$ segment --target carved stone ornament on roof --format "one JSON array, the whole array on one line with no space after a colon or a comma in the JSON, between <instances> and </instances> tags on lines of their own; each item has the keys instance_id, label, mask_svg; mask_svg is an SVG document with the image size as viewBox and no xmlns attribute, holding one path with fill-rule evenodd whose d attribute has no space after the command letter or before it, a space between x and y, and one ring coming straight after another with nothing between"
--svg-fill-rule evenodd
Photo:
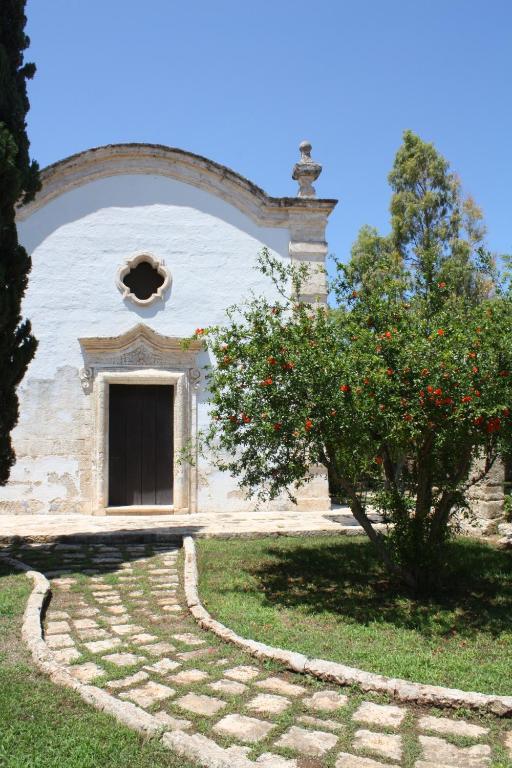
<instances>
[{"instance_id":1,"label":"carved stone ornament on roof","mask_svg":"<svg viewBox=\"0 0 512 768\"><path fill-rule=\"evenodd\" d=\"M307 141L302 141L299 147L301 157L299 162L295 164L293 171L292 178L298 182L299 186L297 197L302 198L316 198L316 192L313 183L319 176L322 170L322 166L311 158L311 153L312 147L311 143Z\"/></svg>"},{"instance_id":2,"label":"carved stone ornament on roof","mask_svg":"<svg viewBox=\"0 0 512 768\"><path fill-rule=\"evenodd\" d=\"M118 269L116 277L116 284L124 299L130 300L138 306L146 306L150 305L159 299L163 299L164 295L171 285L171 275L163 260L158 259L150 253L144 252L138 252L131 257L122 265Z\"/></svg>"}]
</instances>

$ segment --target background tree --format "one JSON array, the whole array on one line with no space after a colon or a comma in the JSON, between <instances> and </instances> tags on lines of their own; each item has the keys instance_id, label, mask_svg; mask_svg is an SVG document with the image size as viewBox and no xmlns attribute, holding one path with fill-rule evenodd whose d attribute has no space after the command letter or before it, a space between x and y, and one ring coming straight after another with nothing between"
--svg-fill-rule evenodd
<instances>
[{"instance_id":1,"label":"background tree","mask_svg":"<svg viewBox=\"0 0 512 768\"><path fill-rule=\"evenodd\" d=\"M26 18L24 12L26 0L2 0L0 7L0 484L6 484L14 458L10 435L18 420L18 401L16 390L35 351L37 343L32 334L29 321L21 319L21 301L24 294L31 265L30 257L18 242L15 218L16 202L29 202L39 188L38 165L29 159L29 143L26 130L26 115L29 109L26 87L26 81L34 76L35 68L34 64L24 64L23 52L29 46L29 39L24 32Z\"/></svg>"},{"instance_id":2,"label":"background tree","mask_svg":"<svg viewBox=\"0 0 512 768\"><path fill-rule=\"evenodd\" d=\"M346 497L352 511L390 571L416 591L427 591L440 581L445 563L445 546L458 512L465 511L467 489L484 476L498 456L511 446L512 299L507 286L498 284L493 260L484 249L480 212L461 196L459 183L434 148L407 132L390 176L392 188L392 233L384 238L370 228L362 229L348 265L339 264L331 288L339 303L335 312L297 302L305 270L283 265L263 252L259 267L272 278L281 298L274 303L259 297L229 311L225 326L195 331L203 336L217 364L209 373L213 421L204 441L216 454L218 466L234 474L247 493L270 499L307 481L307 468L319 462L327 467L330 483ZM363 480L386 479L368 507ZM391 525L384 535L376 529L369 513L376 508Z\"/></svg>"}]
</instances>

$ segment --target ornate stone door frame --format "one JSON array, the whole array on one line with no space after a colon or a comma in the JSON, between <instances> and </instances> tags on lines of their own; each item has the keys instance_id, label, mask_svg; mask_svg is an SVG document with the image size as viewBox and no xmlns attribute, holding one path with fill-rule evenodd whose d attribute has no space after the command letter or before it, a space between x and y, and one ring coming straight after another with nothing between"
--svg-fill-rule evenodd
<instances>
[{"instance_id":1,"label":"ornate stone door frame","mask_svg":"<svg viewBox=\"0 0 512 768\"><path fill-rule=\"evenodd\" d=\"M187 349L183 349L180 339L161 336L144 325L138 325L126 334L113 338L84 338L80 340L86 363L81 375L84 390L90 394L93 413L93 433L91 456L92 484L93 491L92 508L93 514L142 514L185 513L197 511L197 467L180 461L181 450L190 443L194 446L197 436L197 411L196 402L198 385L201 377L200 372L194 365L197 353L202 345L196 341ZM174 484L174 506L149 506L109 507L108 471L109 453L109 388L111 384L170 385L174 387L174 454L173 458Z\"/></svg>"}]
</instances>

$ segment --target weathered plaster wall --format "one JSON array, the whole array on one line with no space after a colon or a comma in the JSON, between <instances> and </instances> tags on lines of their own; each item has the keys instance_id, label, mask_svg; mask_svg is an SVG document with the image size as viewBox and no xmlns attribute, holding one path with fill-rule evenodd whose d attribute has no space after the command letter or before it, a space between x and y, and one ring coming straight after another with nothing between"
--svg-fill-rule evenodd
<instances>
[{"instance_id":1,"label":"weathered plaster wall","mask_svg":"<svg viewBox=\"0 0 512 768\"><path fill-rule=\"evenodd\" d=\"M252 292L272 296L272 287L254 268L258 252L265 245L283 259L289 260L290 230L285 226L260 226L234 206L210 192L165 176L134 173L96 179L54 198L19 223L19 238L32 255L33 268L22 313L31 319L40 346L20 389L20 420L13 437L18 459L8 486L0 490L0 511L45 513L54 512L92 512L91 470L93 409L91 396L83 391L78 373L84 364L79 337L118 336L141 322L165 336L188 337L196 327L222 322L225 308ZM164 300L145 308L122 298L115 284L117 268L136 251L146 251L165 261L172 275L172 285ZM198 510L234 510L252 507L240 494L234 480L204 465L200 468L197 492ZM325 479L318 476L304 492L302 505L325 509L328 503ZM207 421L206 395L198 393L197 424L199 430ZM289 501L282 500L273 506L289 507Z\"/></svg>"}]
</instances>

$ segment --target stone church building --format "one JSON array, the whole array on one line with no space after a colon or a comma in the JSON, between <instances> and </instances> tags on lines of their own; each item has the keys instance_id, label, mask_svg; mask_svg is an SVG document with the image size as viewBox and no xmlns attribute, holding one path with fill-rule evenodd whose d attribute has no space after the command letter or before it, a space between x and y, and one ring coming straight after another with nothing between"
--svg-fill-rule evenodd
<instances>
[{"instance_id":1,"label":"stone church building","mask_svg":"<svg viewBox=\"0 0 512 768\"><path fill-rule=\"evenodd\" d=\"M20 388L20 419L13 436L17 459L8 485L0 490L0 511L12 513L80 513L93 514L240 511L254 506L239 490L235 479L219 472L202 459L191 467L177 461L181 450L208 421L204 368L208 360L199 341L184 351L181 342L198 328L223 322L226 308L253 292L272 296L272 286L255 268L257 255L265 245L277 258L323 266L327 251L325 228L336 201L316 198L312 184L322 168L311 159L309 145L305 144L293 175L300 184L297 198L272 198L251 182L223 166L199 156L163 146L128 144L91 149L57 163L42 171L42 188L34 201L18 210L18 238L32 256L33 265L22 313L31 320L39 347ZM299 509L330 509L325 473L319 470L298 497ZM325 275L316 269L307 288L312 299L326 301ZM273 502L275 508L290 508L289 499Z\"/></svg>"},{"instance_id":2,"label":"stone church building","mask_svg":"<svg viewBox=\"0 0 512 768\"><path fill-rule=\"evenodd\" d=\"M326 224L337 200L317 198L313 185L322 168L310 158L310 145L304 142L292 177L298 182L298 196L275 198L230 169L195 154L162 146L143 144L124 144L91 149L57 163L42 171L42 188L34 201L18 210L18 238L32 256L33 265L22 313L31 320L39 348L19 389L21 417L12 437L17 457L8 485L0 489L0 513L147 514L252 510L254 506L239 490L235 479L217 471L205 457L190 466L179 461L180 452L209 421L204 367L209 361L199 340L185 350L181 342L198 328L224 322L226 308L253 292L272 298L272 285L255 268L257 255L264 246L283 261L305 262L313 267L304 300L326 301L326 285L322 268L327 254ZM484 528L491 531L503 508L503 468L498 468L485 486L475 491L475 508ZM298 495L299 510L330 510L326 473L320 467ZM289 509L290 501L284 497L268 506L277 509Z\"/></svg>"}]
</instances>

